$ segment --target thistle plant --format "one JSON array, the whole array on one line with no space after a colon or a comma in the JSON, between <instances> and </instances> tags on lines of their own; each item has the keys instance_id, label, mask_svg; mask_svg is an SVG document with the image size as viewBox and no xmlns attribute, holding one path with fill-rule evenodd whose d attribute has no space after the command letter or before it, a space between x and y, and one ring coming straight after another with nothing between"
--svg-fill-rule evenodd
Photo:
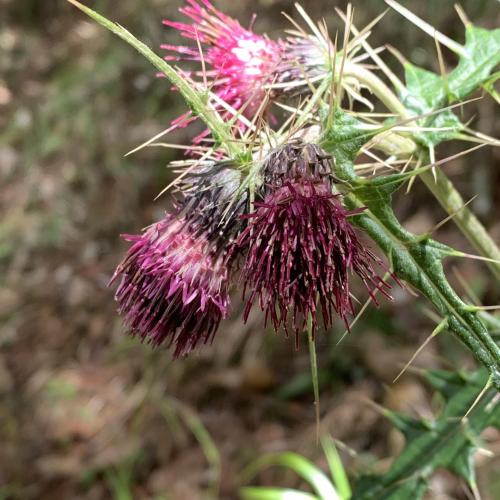
<instances>
[{"instance_id":1,"label":"thistle plant","mask_svg":"<svg viewBox=\"0 0 500 500\"><path fill-rule=\"evenodd\" d=\"M142 235L125 237L133 243L114 276L122 278L116 296L120 311L130 332L154 344L172 344L175 355L186 354L199 344L211 341L221 320L228 315L231 284L243 282L246 300L245 319L256 302L275 329L294 332L296 343L306 329L314 365L314 336L320 321L328 329L337 315L349 326L355 313L350 282L357 275L365 284L370 302L380 295L390 296L390 281L418 290L433 306L440 320L430 338L446 330L458 337L484 367L483 414L499 401L493 394L500 389L500 348L490 332L499 322L485 307L465 303L448 282L442 263L448 257L482 259L496 278L500 277L500 251L476 217L472 214L442 168L453 159L485 145L497 146L499 141L471 129L455 112L470 95L481 88L498 100L493 84L499 73L493 73L500 60L500 30L489 31L473 25L460 8L458 13L465 26L465 45L452 40L392 0L385 1L409 21L434 38L440 62L441 75L415 66L397 54L403 65L405 82L389 69L378 50L370 45L368 37L382 16L360 30L355 27L352 7L337 13L344 22L344 33L331 37L324 23L315 24L298 4L304 27L296 23L287 35L275 40L257 33L218 11L208 0L190 0L181 12L189 22L164 22L187 39L186 45L163 44L167 54L162 59L123 28L73 0L68 1L136 48L174 85L190 109L167 130L201 119L208 129L193 140L190 157L177 165L185 168L175 184L180 194L175 212L149 227ZM423 181L479 254L470 255L433 240L432 234L413 234L403 227L392 209L394 193L405 188L408 193L417 177ZM438 145L451 140L476 144L451 158L439 158ZM442 45L456 53L459 63L447 73L442 62ZM366 236L387 256L384 264L362 240ZM193 62L197 69L172 67L171 62ZM355 490L354 498L372 498L363 486ZM290 114L281 121L277 117L278 106ZM386 113L374 113L375 105L387 107ZM424 493L420 482L411 499ZM443 464L460 473L456 462ZM410 464L419 454L408 451ZM370 158L370 163L361 163L361 156ZM409 435L408 450L413 449Z\"/></svg>"}]
</instances>

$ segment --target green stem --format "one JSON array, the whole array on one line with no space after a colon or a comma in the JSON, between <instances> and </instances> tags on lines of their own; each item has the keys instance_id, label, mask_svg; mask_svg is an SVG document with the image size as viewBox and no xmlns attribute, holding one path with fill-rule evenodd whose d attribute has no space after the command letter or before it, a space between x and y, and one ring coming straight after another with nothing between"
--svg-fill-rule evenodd
<instances>
[{"instance_id":1,"label":"green stem","mask_svg":"<svg viewBox=\"0 0 500 500\"><path fill-rule=\"evenodd\" d=\"M153 52L147 45L140 41L124 28L118 24L107 19L98 13L87 7L76 0L67 0L72 4L99 24L118 36L134 48L153 64L159 71L163 73L178 90L194 114L200 117L205 123L210 130L215 140L225 148L230 156L235 157L239 154L240 150L232 139L228 125L223 120L219 114L208 106L209 90L201 92L192 87L194 85L178 72L163 59Z\"/></svg>"},{"instance_id":2,"label":"green stem","mask_svg":"<svg viewBox=\"0 0 500 500\"><path fill-rule=\"evenodd\" d=\"M353 76L360 82L366 85L371 92L376 95L379 100L391 111L400 115L404 120L412 117L396 95L392 91L376 74L357 64L346 63L344 73L347 76Z\"/></svg>"},{"instance_id":3,"label":"green stem","mask_svg":"<svg viewBox=\"0 0 500 500\"><path fill-rule=\"evenodd\" d=\"M476 321L476 315L465 312L465 305L457 295L440 279L441 269L436 273L436 267L430 267L425 265L427 261L421 262L423 254L433 250L429 249L423 251L420 245L413 247L412 242L413 235L404 233L402 228L387 228L387 221L376 217L372 209L371 214L366 213L359 216L357 222L360 227L372 238L391 259L397 271L397 275L420 290L438 309L441 315L448 318L448 326L475 355L480 362L489 369L495 388L500 392L500 350L480 321ZM367 200L358 198L353 192L344 197L347 206L352 209L370 205Z\"/></svg>"},{"instance_id":4,"label":"green stem","mask_svg":"<svg viewBox=\"0 0 500 500\"><path fill-rule=\"evenodd\" d=\"M319 391L318 368L316 351L312 325L313 325L312 315L310 313L307 320L307 330L311 372L314 396L314 400L316 423L316 438L317 444L319 443L320 429L320 400Z\"/></svg>"},{"instance_id":5,"label":"green stem","mask_svg":"<svg viewBox=\"0 0 500 500\"><path fill-rule=\"evenodd\" d=\"M435 172L436 176L435 180L431 171L424 172L419 175L422 180L438 200L448 214L454 214L453 219L462 232L466 235L469 241L480 255L499 261L497 262L486 262L497 279L500 279L500 251L499 249L484 227L474 214L464 206L465 202L461 196L454 187L452 183L439 168Z\"/></svg>"},{"instance_id":6,"label":"green stem","mask_svg":"<svg viewBox=\"0 0 500 500\"><path fill-rule=\"evenodd\" d=\"M436 168L436 180L430 171L419 174L422 180L449 215L453 215L453 220L481 256L500 261L500 250L485 228L469 208L465 206L465 201L442 170ZM370 71L355 64L348 64L346 68L346 73L350 74L366 85L388 109L397 114L404 120L411 118L412 116L391 89L376 75ZM500 263L492 262L486 262L496 278L500 279Z\"/></svg>"}]
</instances>

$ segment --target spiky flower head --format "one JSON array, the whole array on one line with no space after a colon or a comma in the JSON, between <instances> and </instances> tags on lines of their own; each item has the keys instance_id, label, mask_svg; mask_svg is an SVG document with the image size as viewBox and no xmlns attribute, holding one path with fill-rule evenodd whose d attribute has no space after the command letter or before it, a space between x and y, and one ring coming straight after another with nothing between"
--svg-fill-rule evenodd
<instances>
[{"instance_id":1,"label":"spiky flower head","mask_svg":"<svg viewBox=\"0 0 500 500\"><path fill-rule=\"evenodd\" d=\"M371 296L377 288L386 294L387 285L375 272L371 265L379 260L360 240L348 218L363 210L349 211L342 206L339 196L332 194L332 173L331 157L315 145L296 141L271 151L262 168L263 185L260 191L261 200L255 203L255 211L248 216L248 224L236 242L237 246L247 252L241 275L248 295L244 316L245 321L253 305L257 300L277 331L281 326L288 333L290 324L298 344L298 334L306 329L307 317L312 315L313 333L318 325L318 316L321 311L324 328L330 328L335 312L347 323L348 316L353 313L350 285L350 275L354 273L361 277Z\"/></svg>"},{"instance_id":2,"label":"spiky flower head","mask_svg":"<svg viewBox=\"0 0 500 500\"><path fill-rule=\"evenodd\" d=\"M207 165L191 176L186 183L187 191L175 214L167 214L164 219L152 225L139 235L125 235L124 238L132 243L125 258L118 267L112 280L122 277L115 297L118 303L118 309L131 333L154 345L165 343L174 348L174 357L187 354L199 344L211 342L221 320L227 316L229 308L228 283L230 263L226 255L229 242L238 225L245 200L235 201L234 196L239 187L239 173L222 165Z\"/></svg>"},{"instance_id":3,"label":"spiky flower head","mask_svg":"<svg viewBox=\"0 0 500 500\"><path fill-rule=\"evenodd\" d=\"M202 61L207 65L206 72L197 72L197 76L203 76L208 79L209 88L221 99L238 111L245 105L245 116L254 115L265 96L265 86L271 83L275 66L281 58L281 49L280 44L241 26L239 22L217 10L208 0L201 0L201 4L194 0L188 0L188 6L181 8L180 12L192 20L192 24L164 20L164 24L178 30L182 36L197 41L204 47L205 51L201 54L197 45L189 46L178 46L165 44L161 47L173 53L167 56L167 60L181 60Z\"/></svg>"},{"instance_id":4,"label":"spiky flower head","mask_svg":"<svg viewBox=\"0 0 500 500\"><path fill-rule=\"evenodd\" d=\"M162 48L170 52L164 59L171 60L195 61L203 63L203 67L192 75L205 80L209 89L221 100L235 110L239 111L247 118L252 119L264 103L283 94L296 94L310 89L310 83L325 72L325 54L307 37L292 37L275 41L242 27L238 21L220 12L207 0L187 0L189 5L179 11L191 20L192 24L163 20L164 24L177 30L185 37L198 42L189 46L163 44ZM225 118L233 115L219 101L212 104ZM240 123L238 128L245 131L245 126Z\"/></svg>"}]
</instances>

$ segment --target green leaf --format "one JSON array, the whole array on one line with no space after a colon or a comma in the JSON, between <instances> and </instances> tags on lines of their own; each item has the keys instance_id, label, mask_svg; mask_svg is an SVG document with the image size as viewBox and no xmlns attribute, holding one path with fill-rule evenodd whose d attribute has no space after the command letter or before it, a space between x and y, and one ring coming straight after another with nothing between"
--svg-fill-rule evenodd
<instances>
[{"instance_id":1,"label":"green leaf","mask_svg":"<svg viewBox=\"0 0 500 500\"><path fill-rule=\"evenodd\" d=\"M410 113L416 116L432 113L447 104L446 82L441 76L408 63L405 66L406 88L402 89L400 93L401 100ZM453 139L463 126L455 114L450 110L445 110L439 113L433 114L417 121L418 126L437 129L433 131L418 131L413 134L414 138L419 142L429 147L434 146L446 140ZM451 130L436 130L441 128L446 128Z\"/></svg>"},{"instance_id":2,"label":"green leaf","mask_svg":"<svg viewBox=\"0 0 500 500\"><path fill-rule=\"evenodd\" d=\"M384 416L408 439L412 439L429 431L430 423L424 420L419 420L405 414L384 409L383 412Z\"/></svg>"},{"instance_id":3,"label":"green leaf","mask_svg":"<svg viewBox=\"0 0 500 500\"><path fill-rule=\"evenodd\" d=\"M495 88L495 84L500 78L500 72L497 72L492 75L491 76L483 85L484 90L489 93L492 98L496 101L496 103L500 105L500 94Z\"/></svg>"},{"instance_id":4,"label":"green leaf","mask_svg":"<svg viewBox=\"0 0 500 500\"><path fill-rule=\"evenodd\" d=\"M448 399L461 387L470 380L470 375L459 372L453 372L445 370L434 370L425 372L425 378L428 383L445 398Z\"/></svg>"},{"instance_id":5,"label":"green leaf","mask_svg":"<svg viewBox=\"0 0 500 500\"><path fill-rule=\"evenodd\" d=\"M424 495L428 487L424 478L420 477L414 477L406 478L401 484L396 484L392 487L378 488L380 484L380 478L376 476L366 476L359 479L357 483L352 500L361 500L367 498L378 500L382 498L385 500L418 500ZM376 495L382 490L384 496L370 496L372 491L377 491Z\"/></svg>"},{"instance_id":6,"label":"green leaf","mask_svg":"<svg viewBox=\"0 0 500 500\"><path fill-rule=\"evenodd\" d=\"M346 500L350 499L352 494L348 478L332 437L328 435L321 438L321 444L328 463L331 476L338 491L339 495L342 500Z\"/></svg>"},{"instance_id":7,"label":"green leaf","mask_svg":"<svg viewBox=\"0 0 500 500\"><path fill-rule=\"evenodd\" d=\"M408 177L407 173L368 179L358 177L354 170L354 161L362 144L367 141L366 125L339 109L335 113L332 126L324 131L320 142L324 149L333 154L335 161L335 175L351 185L351 191L344 196L344 202L351 209L363 207L368 208L363 213L353 218L353 222L363 229L379 246L387 256L395 274L418 290L431 301L443 318L448 318L448 329L464 342L482 364L487 367L492 377L493 384L500 391L500 349L489 334L477 312L471 311L455 292L447 281L443 268L443 259L452 253L450 248L429 238L413 234L402 227L392 209L392 194Z\"/></svg>"},{"instance_id":8,"label":"green leaf","mask_svg":"<svg viewBox=\"0 0 500 500\"><path fill-rule=\"evenodd\" d=\"M416 116L426 112L432 114L418 120L417 125L434 127L434 130L419 130L414 133L414 139L421 147L417 155L422 161L427 162L432 155L427 154L428 149L430 154L440 142L455 137L462 127L457 117L448 109L444 109L449 103L466 97L472 92L482 87L491 94L493 98L500 102L500 97L492 86L497 76L490 74L500 62L500 29L489 31L469 24L466 29L466 44L459 49L460 57L457 66L449 73L443 77L410 64L405 65L407 88L399 86L398 91L405 111L402 116L406 118L412 114ZM475 216L466 206L453 185L441 171L424 172L420 177L459 227L480 254L495 261L500 260L500 253L495 243ZM500 278L500 265L493 261L487 263L495 276ZM448 128L448 130L435 130L440 127ZM409 154L405 152L402 157L407 158Z\"/></svg>"},{"instance_id":9,"label":"green leaf","mask_svg":"<svg viewBox=\"0 0 500 500\"><path fill-rule=\"evenodd\" d=\"M334 112L331 128L333 135L324 138L325 141L332 141L336 142L331 147L335 149L334 156L336 164L336 170L341 179L349 182L354 177L352 167L353 162L362 146L371 138L384 129L366 129L361 122L349 114L337 108ZM331 111L326 107L320 108L320 118L324 124L328 121L328 117Z\"/></svg>"},{"instance_id":10,"label":"green leaf","mask_svg":"<svg viewBox=\"0 0 500 500\"><path fill-rule=\"evenodd\" d=\"M338 494L330 479L317 466L297 453L289 452L282 452L265 455L257 460L247 468L243 475L249 479L254 476L261 470L273 466L279 466L287 468L291 470L308 482L318 496L320 500L341 500Z\"/></svg>"},{"instance_id":11,"label":"green leaf","mask_svg":"<svg viewBox=\"0 0 500 500\"><path fill-rule=\"evenodd\" d=\"M406 107L418 114L429 112L441 106L445 97L446 97L444 84L442 78L438 75L430 71L418 67L408 62L405 66L405 71L406 89L402 91L407 93L403 95L403 101Z\"/></svg>"},{"instance_id":12,"label":"green leaf","mask_svg":"<svg viewBox=\"0 0 500 500\"><path fill-rule=\"evenodd\" d=\"M302 492L297 490L281 488L257 487L242 487L239 492L241 500L318 500L318 497L311 494Z\"/></svg>"},{"instance_id":13,"label":"green leaf","mask_svg":"<svg viewBox=\"0 0 500 500\"><path fill-rule=\"evenodd\" d=\"M463 52L456 67L445 78L430 71L418 67L410 63L404 65L405 72L406 88L400 89L400 97L407 110L416 116L436 111L446 106L451 102L463 99L489 81L491 73L500 62L500 29L490 30L468 25L466 29L466 40ZM428 147L432 147L446 140L453 139L463 126L455 114L450 109L419 120L417 124L423 127L446 128L451 130L419 131L414 134L415 140Z\"/></svg>"},{"instance_id":14,"label":"green leaf","mask_svg":"<svg viewBox=\"0 0 500 500\"><path fill-rule=\"evenodd\" d=\"M500 29L490 30L480 28L471 24L467 26L465 35L466 39L464 47L467 54L467 57L460 57L458 65L448 76L448 88L451 95L454 100L461 100L477 89L488 80L490 75L493 70L500 62Z\"/></svg>"},{"instance_id":15,"label":"green leaf","mask_svg":"<svg viewBox=\"0 0 500 500\"><path fill-rule=\"evenodd\" d=\"M440 391L447 395L446 405L440 416L430 424L424 422L417 433L411 435L405 434L406 445L387 473L380 475L361 476L355 483L353 500L376 500L381 498L398 500L422 498L427 488L429 478L434 471L441 468L447 469L464 478L470 486L475 486L475 477L473 465L473 455L476 451L480 433L500 419L500 405L495 400L495 391L489 389L477 403L476 399L488 382L488 374L486 370L481 370L469 377L458 377L454 374L450 373L448 378L443 372L427 372L425 376L434 384L439 381Z\"/></svg>"}]
</instances>

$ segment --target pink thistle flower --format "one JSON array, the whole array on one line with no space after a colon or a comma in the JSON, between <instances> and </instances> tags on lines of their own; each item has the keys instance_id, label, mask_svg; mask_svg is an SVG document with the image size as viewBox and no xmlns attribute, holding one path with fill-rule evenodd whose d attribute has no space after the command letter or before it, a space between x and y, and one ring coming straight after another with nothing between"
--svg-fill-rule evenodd
<instances>
[{"instance_id":1,"label":"pink thistle flower","mask_svg":"<svg viewBox=\"0 0 500 500\"><path fill-rule=\"evenodd\" d=\"M251 118L257 111L266 94L266 85L272 83L275 67L281 58L281 44L244 28L234 19L221 13L207 0L201 0L202 6L196 0L188 0L189 6L180 9L180 12L192 20L193 24L174 22L164 19L163 24L178 30L184 37L198 41L206 47L206 51L202 55L197 47L178 46L165 44L160 47L177 54L166 56L166 60L184 60L201 62L203 57L204 62L211 68L204 73L200 71L195 74L209 79L209 88L219 97L237 111L245 106L244 115Z\"/></svg>"},{"instance_id":2,"label":"pink thistle flower","mask_svg":"<svg viewBox=\"0 0 500 500\"><path fill-rule=\"evenodd\" d=\"M125 235L124 238L132 243L125 258L115 271L112 281L121 276L121 281L115 296L118 306L118 310L131 334L155 345L166 343L174 348L174 357L187 354L199 344L211 342L221 320L227 316L229 309L229 265L226 251L230 238L230 234L237 228L245 200L234 203L230 198L235 192L239 184L239 173L229 169L211 165L216 173L208 175L203 171L193 176L190 181L193 191L188 195L176 215L169 214L162 220L152 225L139 235ZM224 219L225 211L230 214Z\"/></svg>"},{"instance_id":3,"label":"pink thistle flower","mask_svg":"<svg viewBox=\"0 0 500 500\"><path fill-rule=\"evenodd\" d=\"M299 333L305 330L308 316L312 315L313 333L317 328L318 308L322 313L324 328L330 328L335 312L347 323L347 317L354 312L350 291L350 274L357 274L363 281L372 297L377 289L386 295L388 286L373 270L372 263L379 263L378 259L360 240L348 218L363 210L349 211L342 206L338 196L332 194L332 180L330 158L318 146L296 142L275 150L270 154L263 167L264 186L261 194L264 201L256 202L254 212L248 216L248 225L238 238L236 245L247 250L247 254L242 271L242 279L245 285L245 294L250 291L243 317L245 322L253 305L257 300L276 331L282 326L287 333L290 318L297 345Z\"/></svg>"},{"instance_id":4,"label":"pink thistle flower","mask_svg":"<svg viewBox=\"0 0 500 500\"><path fill-rule=\"evenodd\" d=\"M314 44L297 38L274 41L242 27L239 22L220 12L207 0L200 0L201 4L194 0L188 0L189 5L179 11L194 22L189 24L164 20L164 24L177 30L185 37L197 41L205 49L202 55L198 46L183 46L164 44L160 46L171 53L164 59L202 62L210 69L204 68L194 73L197 77L205 79L209 88L221 99L248 118L253 118L267 96L274 99L279 92L272 89L274 84L278 84L280 94L290 90L297 94L297 88L310 89L302 74L305 67L310 77L319 75L317 65L325 63ZM231 113L215 102L216 109L226 118L232 118ZM182 119L184 125L190 122L183 115ZM239 124L240 130L246 130L243 125ZM302 82L297 85L297 79Z\"/></svg>"},{"instance_id":5,"label":"pink thistle flower","mask_svg":"<svg viewBox=\"0 0 500 500\"><path fill-rule=\"evenodd\" d=\"M185 228L186 221L168 215L165 219L149 227L147 231L141 235L124 235L125 239L133 243L125 259L116 270L115 276L122 275L122 280L116 292L116 299L119 305L119 313L124 315L124 322L133 335L149 341L156 346L166 341L175 345L174 357L186 354L196 347L199 342L206 343L211 341L222 318L226 317L229 305L229 299L227 293L227 272L220 257L212 255L209 242L200 238L195 238Z\"/></svg>"}]
</instances>

